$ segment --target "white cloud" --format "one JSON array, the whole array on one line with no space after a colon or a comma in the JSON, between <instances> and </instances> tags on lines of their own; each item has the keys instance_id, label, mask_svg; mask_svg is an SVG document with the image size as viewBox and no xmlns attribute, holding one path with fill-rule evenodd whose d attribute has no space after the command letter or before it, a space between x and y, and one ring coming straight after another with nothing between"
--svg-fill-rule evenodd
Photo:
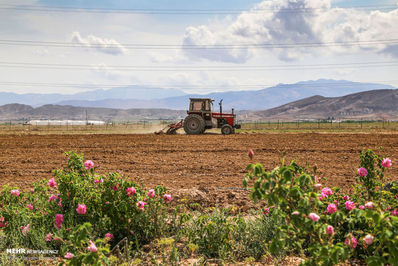
<instances>
[{"instance_id":1,"label":"white cloud","mask_svg":"<svg viewBox=\"0 0 398 266\"><path fill-rule=\"evenodd\" d=\"M95 73L99 75L99 77L104 77L110 80L116 81L114 80L119 80L124 77L128 77L129 76L128 73L126 73L122 71L118 71L116 70L104 63L99 63L101 64L96 64L91 66L91 70Z\"/></svg>"},{"instance_id":2,"label":"white cloud","mask_svg":"<svg viewBox=\"0 0 398 266\"><path fill-rule=\"evenodd\" d=\"M193 59L198 58L203 58L216 61L220 61L238 63L242 63L246 61L249 57L249 51L246 49L213 49L218 45L220 41L224 43L230 41L234 40L230 34L226 34L221 31L214 32L210 30L210 28L206 26L200 26L198 27L188 27L185 34L182 47L188 57ZM193 49L197 46L201 46L200 49Z\"/></svg>"},{"instance_id":3,"label":"white cloud","mask_svg":"<svg viewBox=\"0 0 398 266\"><path fill-rule=\"evenodd\" d=\"M280 60L287 61L297 60L306 55L315 55L329 53L350 53L365 50L377 53L388 54L398 58L398 44L389 43L370 43L367 41L398 39L398 9L389 12L356 10L343 8L331 8L331 0L278 0L274 1L264 1L255 6L248 12L243 12L228 26L221 29L212 25L202 25L194 27L187 27L182 47L187 48L187 45L204 45L209 48L215 48L220 45L227 44L261 44L272 45L265 50L267 51L277 54ZM214 61L242 63L264 51L264 50L247 47L243 49L185 49L185 53L192 59L206 59ZM280 48L280 44L296 44L299 43L322 43L326 48L313 48L295 46L291 48ZM362 45L346 46L325 45L331 42L357 42Z\"/></svg>"},{"instance_id":4,"label":"white cloud","mask_svg":"<svg viewBox=\"0 0 398 266\"><path fill-rule=\"evenodd\" d=\"M151 62L156 63L189 63L186 56L179 50L178 50L173 53L171 52L166 54L158 52L149 52L148 54L151 61Z\"/></svg>"},{"instance_id":5,"label":"white cloud","mask_svg":"<svg viewBox=\"0 0 398 266\"><path fill-rule=\"evenodd\" d=\"M167 76L164 76L158 79L159 83L166 87L173 88L178 88L182 89L185 93L197 93L202 94L219 91L232 90L236 90L240 82L239 78L233 76L225 77L220 77L219 75L205 71L201 71L197 73L178 72Z\"/></svg>"},{"instance_id":6,"label":"white cloud","mask_svg":"<svg viewBox=\"0 0 398 266\"><path fill-rule=\"evenodd\" d=\"M111 39L101 38L93 35L89 35L85 38L81 36L79 32L73 32L72 34L72 38L71 38L73 43L81 44L86 47L89 48L94 48L98 51L102 52L103 53L110 54L114 55L125 54L127 53L127 49L120 44L120 43L115 40Z\"/></svg>"}]
</instances>

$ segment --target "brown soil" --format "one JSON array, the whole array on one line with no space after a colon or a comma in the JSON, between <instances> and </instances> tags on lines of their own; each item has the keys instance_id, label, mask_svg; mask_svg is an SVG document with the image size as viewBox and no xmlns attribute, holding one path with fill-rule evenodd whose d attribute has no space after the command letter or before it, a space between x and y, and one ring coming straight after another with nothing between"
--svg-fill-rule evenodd
<instances>
[{"instance_id":1,"label":"brown soil","mask_svg":"<svg viewBox=\"0 0 398 266\"><path fill-rule=\"evenodd\" d=\"M117 172L126 177L144 183L147 188L157 185L167 186L177 198L187 197L194 202L199 202L210 206L219 205L234 205L245 209L248 204L248 192L241 190L246 165L250 163L247 151L252 148L255 154L253 161L261 163L269 170L277 166L281 158L285 155L287 161L296 158L300 164L317 165L318 175L327 178L326 186L341 186L346 189L355 182L355 172L359 162L359 154L361 150L370 148L376 150L382 145L382 153L388 155L393 161L393 168L386 173L392 179L397 180L398 168L394 167L398 153L398 134L352 134L290 133L288 134L239 134L227 136L215 134L209 134L196 136L182 135L159 135L149 134L137 135L133 134L127 135L0 135L0 186L9 183L24 187L28 186L32 181L51 177L53 169L61 168L65 162L64 151L73 151L84 154L86 158L94 161L99 173Z\"/></svg>"}]
</instances>

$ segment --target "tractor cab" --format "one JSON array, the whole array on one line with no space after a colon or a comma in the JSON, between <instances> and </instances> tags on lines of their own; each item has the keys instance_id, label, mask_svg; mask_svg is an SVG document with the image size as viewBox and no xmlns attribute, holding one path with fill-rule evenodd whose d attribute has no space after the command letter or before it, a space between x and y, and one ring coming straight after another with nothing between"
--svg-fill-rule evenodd
<instances>
[{"instance_id":1,"label":"tractor cab","mask_svg":"<svg viewBox=\"0 0 398 266\"><path fill-rule=\"evenodd\" d=\"M213 110L213 104L214 100L213 99L205 98L190 98L190 104L188 114L191 112L212 112Z\"/></svg>"}]
</instances>

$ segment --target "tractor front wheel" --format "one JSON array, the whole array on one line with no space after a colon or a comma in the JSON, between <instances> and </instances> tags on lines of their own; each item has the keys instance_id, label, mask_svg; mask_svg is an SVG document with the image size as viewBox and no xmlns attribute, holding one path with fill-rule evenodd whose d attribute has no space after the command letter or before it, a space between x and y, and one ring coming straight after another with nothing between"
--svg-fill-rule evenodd
<instances>
[{"instance_id":1,"label":"tractor front wheel","mask_svg":"<svg viewBox=\"0 0 398 266\"><path fill-rule=\"evenodd\" d=\"M187 134L200 134L204 132L205 128L205 123L204 119L200 116L195 114L191 114L184 119L184 130L186 133Z\"/></svg>"},{"instance_id":2,"label":"tractor front wheel","mask_svg":"<svg viewBox=\"0 0 398 266\"><path fill-rule=\"evenodd\" d=\"M226 124L222 126L221 131L223 135L228 135L233 133L233 128L228 124Z\"/></svg>"}]
</instances>

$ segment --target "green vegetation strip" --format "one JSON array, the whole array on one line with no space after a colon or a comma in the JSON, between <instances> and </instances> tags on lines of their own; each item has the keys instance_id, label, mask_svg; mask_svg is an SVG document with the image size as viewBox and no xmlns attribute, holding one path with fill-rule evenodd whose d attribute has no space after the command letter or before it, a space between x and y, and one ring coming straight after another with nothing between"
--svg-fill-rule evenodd
<instances>
[{"instance_id":1,"label":"green vegetation strip","mask_svg":"<svg viewBox=\"0 0 398 266\"><path fill-rule=\"evenodd\" d=\"M261 164L249 164L243 182L245 186L254 181L250 191L250 197L262 207L242 215L234 205L226 209L204 208L198 203L190 203L186 198L176 202L164 187L159 186L146 190L131 180L126 180L117 174L100 175L96 173L94 162L72 152L67 153L68 161L63 169L54 171L54 179L38 181L24 191L17 187L3 186L0 192L0 237L1 263L5 265L20 264L35 261L39 264L103 265L138 264L170 264L175 265L193 259L199 264L214 263L268 263L279 264L286 256L303 258L303 265L332 265L344 262L366 263L370 265L396 265L398 260L398 182L383 184L384 177L392 163L389 158L381 157L370 150L361 152L361 161L357 173L357 183L348 194L340 193L340 188L329 188L322 185L323 180L317 176L316 169L308 169L299 165L294 161L287 163L283 161L273 171L265 171ZM249 157L255 159L254 153L250 150Z\"/></svg>"}]
</instances>

